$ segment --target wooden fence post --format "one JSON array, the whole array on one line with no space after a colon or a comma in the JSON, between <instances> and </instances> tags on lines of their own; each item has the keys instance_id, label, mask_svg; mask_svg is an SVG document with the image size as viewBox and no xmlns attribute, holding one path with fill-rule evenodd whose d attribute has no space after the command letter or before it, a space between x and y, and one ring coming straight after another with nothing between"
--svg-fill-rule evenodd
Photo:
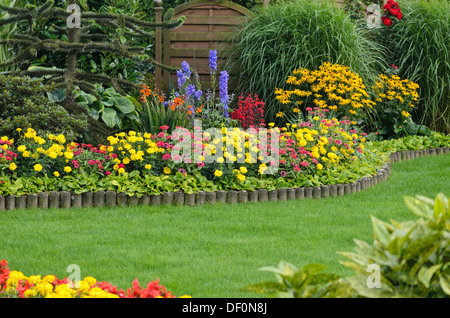
<instances>
[{"instance_id":1,"label":"wooden fence post","mask_svg":"<svg viewBox=\"0 0 450 318\"><path fill-rule=\"evenodd\" d=\"M155 27L155 59L158 63L162 63L162 27ZM162 6L162 0L154 0L155 22L160 24L162 21L162 13L164 9ZM162 90L162 72L161 68L155 65L155 91Z\"/></svg>"}]
</instances>

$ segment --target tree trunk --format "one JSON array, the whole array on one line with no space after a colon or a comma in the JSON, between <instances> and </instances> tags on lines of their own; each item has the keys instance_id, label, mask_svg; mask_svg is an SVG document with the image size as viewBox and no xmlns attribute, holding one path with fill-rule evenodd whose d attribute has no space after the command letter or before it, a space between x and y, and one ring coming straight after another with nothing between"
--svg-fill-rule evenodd
<instances>
[{"instance_id":1,"label":"tree trunk","mask_svg":"<svg viewBox=\"0 0 450 318\"><path fill-rule=\"evenodd\" d=\"M77 114L85 113L88 117L88 133L95 143L104 143L110 131L109 127L105 124L100 122L92 117L87 110L87 109L77 103L73 95L75 87L73 83L76 75L78 54L76 50L70 50L66 57L66 71L64 77L67 89L67 94L63 105L70 113ZM80 29L73 27L75 28L67 28L68 43L80 43ZM68 4L77 4L77 0L70 0Z\"/></svg>"}]
</instances>

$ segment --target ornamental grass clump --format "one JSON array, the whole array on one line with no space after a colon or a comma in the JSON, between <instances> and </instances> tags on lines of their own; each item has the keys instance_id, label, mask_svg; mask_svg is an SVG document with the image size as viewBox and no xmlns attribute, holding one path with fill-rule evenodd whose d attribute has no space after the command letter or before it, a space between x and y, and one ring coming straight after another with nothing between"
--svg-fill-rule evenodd
<instances>
[{"instance_id":1,"label":"ornamental grass clump","mask_svg":"<svg viewBox=\"0 0 450 318\"><path fill-rule=\"evenodd\" d=\"M380 53L384 50L378 44L367 37L365 30L357 26L345 12L330 1L296 0L298 1L279 1L261 10L245 23L237 35L235 41L236 50L240 53L237 62L239 66L241 78L239 92L257 94L266 104L265 115L266 122L274 122L279 126L283 125L285 121L275 115L283 110L283 105L277 102L273 93L275 87L285 90L288 85L284 82L293 70L302 68L312 70L316 69L325 62L349 66L350 70L359 75L368 86L384 68L385 64Z\"/></svg>"},{"instance_id":2,"label":"ornamental grass clump","mask_svg":"<svg viewBox=\"0 0 450 318\"><path fill-rule=\"evenodd\" d=\"M399 67L401 77L410 79L419 85L419 97L418 110L413 116L416 123L425 125L431 129L446 133L450 133L450 117L449 113L450 87L450 2L446 0L416 0L402 2L403 17L401 22L395 24L389 31L389 43L392 53L393 63Z\"/></svg>"}]
</instances>

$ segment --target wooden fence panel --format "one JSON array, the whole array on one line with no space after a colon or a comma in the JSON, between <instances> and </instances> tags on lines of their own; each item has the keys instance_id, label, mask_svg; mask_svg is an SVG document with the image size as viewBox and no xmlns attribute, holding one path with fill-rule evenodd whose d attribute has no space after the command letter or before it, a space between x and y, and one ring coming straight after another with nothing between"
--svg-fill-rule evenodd
<instances>
[{"instance_id":1,"label":"wooden fence panel","mask_svg":"<svg viewBox=\"0 0 450 318\"><path fill-rule=\"evenodd\" d=\"M202 87L207 88L210 80L209 55L209 50L217 49L218 57L218 73L224 69L226 59L236 53L229 50L232 34L236 32L245 19L254 15L251 11L237 4L230 1L210 0L195 0L174 8L174 17L185 16L186 20L180 28L173 30L164 30L163 37L164 44L163 59L164 64L179 68L184 60L197 71L202 81ZM163 81L165 91L170 90L170 83L176 85L176 74L165 70ZM236 80L233 76L238 71L226 69L230 76L229 87L231 90L237 86Z\"/></svg>"}]
</instances>

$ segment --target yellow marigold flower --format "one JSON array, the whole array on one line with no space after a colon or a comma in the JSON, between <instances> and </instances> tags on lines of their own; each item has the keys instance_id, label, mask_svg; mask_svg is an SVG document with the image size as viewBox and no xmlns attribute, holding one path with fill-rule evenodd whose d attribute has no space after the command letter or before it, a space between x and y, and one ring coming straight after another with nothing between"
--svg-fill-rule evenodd
<instances>
[{"instance_id":1,"label":"yellow marigold flower","mask_svg":"<svg viewBox=\"0 0 450 318\"><path fill-rule=\"evenodd\" d=\"M217 177L221 177L223 173L223 172L219 170L215 170L214 175Z\"/></svg>"},{"instance_id":2,"label":"yellow marigold flower","mask_svg":"<svg viewBox=\"0 0 450 318\"><path fill-rule=\"evenodd\" d=\"M90 286L91 286L95 285L97 281L94 277L89 276L87 277L86 277L82 280L85 282Z\"/></svg>"},{"instance_id":3,"label":"yellow marigold flower","mask_svg":"<svg viewBox=\"0 0 450 318\"><path fill-rule=\"evenodd\" d=\"M56 171L53 173L55 177L59 177L60 175L61 174L57 171Z\"/></svg>"},{"instance_id":4,"label":"yellow marigold flower","mask_svg":"<svg viewBox=\"0 0 450 318\"><path fill-rule=\"evenodd\" d=\"M70 160L71 159L72 159L74 155L73 156L73 152L64 152L64 156L65 158Z\"/></svg>"},{"instance_id":5,"label":"yellow marigold flower","mask_svg":"<svg viewBox=\"0 0 450 318\"><path fill-rule=\"evenodd\" d=\"M66 166L65 168L64 166L64 170L66 173L70 173L72 170L70 166Z\"/></svg>"},{"instance_id":6,"label":"yellow marigold flower","mask_svg":"<svg viewBox=\"0 0 450 318\"><path fill-rule=\"evenodd\" d=\"M323 168L322 164L318 163L320 164L317 164L316 166L318 170L322 170Z\"/></svg>"},{"instance_id":7,"label":"yellow marigold flower","mask_svg":"<svg viewBox=\"0 0 450 318\"><path fill-rule=\"evenodd\" d=\"M47 275L45 276L44 276L42 280L45 282L49 283L53 283L55 281L56 277L53 275Z\"/></svg>"},{"instance_id":8,"label":"yellow marigold flower","mask_svg":"<svg viewBox=\"0 0 450 318\"><path fill-rule=\"evenodd\" d=\"M34 166L34 170L38 172L39 172L43 169L42 165L38 164L35 164Z\"/></svg>"},{"instance_id":9,"label":"yellow marigold flower","mask_svg":"<svg viewBox=\"0 0 450 318\"><path fill-rule=\"evenodd\" d=\"M152 167L152 165L151 164L147 164L146 166L145 164L145 169L146 169L150 170Z\"/></svg>"},{"instance_id":10,"label":"yellow marigold flower","mask_svg":"<svg viewBox=\"0 0 450 318\"><path fill-rule=\"evenodd\" d=\"M245 167L240 167L240 169L239 169L241 173L245 174L246 172L247 174L247 168Z\"/></svg>"},{"instance_id":11,"label":"yellow marigold flower","mask_svg":"<svg viewBox=\"0 0 450 318\"><path fill-rule=\"evenodd\" d=\"M37 290L33 288L31 288L27 289L24 293L24 297L26 298L29 298L37 296L38 292Z\"/></svg>"},{"instance_id":12,"label":"yellow marigold flower","mask_svg":"<svg viewBox=\"0 0 450 318\"><path fill-rule=\"evenodd\" d=\"M50 283L46 281L41 281L43 282L38 283L35 288L40 294L42 296L44 296L48 294L52 293L53 289L53 285Z\"/></svg>"},{"instance_id":13,"label":"yellow marigold flower","mask_svg":"<svg viewBox=\"0 0 450 318\"><path fill-rule=\"evenodd\" d=\"M57 285L54 290L55 294L60 298L71 298L76 295L76 290L75 290L71 288L66 284L60 284L62 285Z\"/></svg>"},{"instance_id":14,"label":"yellow marigold flower","mask_svg":"<svg viewBox=\"0 0 450 318\"><path fill-rule=\"evenodd\" d=\"M258 173L259 172L261 174L262 174L268 169L266 165L267 164L262 163L264 164L259 165Z\"/></svg>"},{"instance_id":15,"label":"yellow marigold flower","mask_svg":"<svg viewBox=\"0 0 450 318\"><path fill-rule=\"evenodd\" d=\"M14 162L9 165L9 170L13 171L17 169L17 166Z\"/></svg>"},{"instance_id":16,"label":"yellow marigold flower","mask_svg":"<svg viewBox=\"0 0 450 318\"><path fill-rule=\"evenodd\" d=\"M60 134L61 135L59 135L55 138L56 140L57 141L62 144L66 142L65 136Z\"/></svg>"},{"instance_id":17,"label":"yellow marigold flower","mask_svg":"<svg viewBox=\"0 0 450 318\"><path fill-rule=\"evenodd\" d=\"M241 174L237 174L237 177L239 181L243 182L245 179L246 178L245 175Z\"/></svg>"},{"instance_id":18,"label":"yellow marigold flower","mask_svg":"<svg viewBox=\"0 0 450 318\"><path fill-rule=\"evenodd\" d=\"M19 146L17 149L19 152L24 152L26 150L26 146L24 145Z\"/></svg>"},{"instance_id":19,"label":"yellow marigold flower","mask_svg":"<svg viewBox=\"0 0 450 318\"><path fill-rule=\"evenodd\" d=\"M122 164L129 164L130 163L130 159L127 157L125 158L124 158L122 162L124 163Z\"/></svg>"},{"instance_id":20,"label":"yellow marigold flower","mask_svg":"<svg viewBox=\"0 0 450 318\"><path fill-rule=\"evenodd\" d=\"M119 174L121 174L125 173L125 169L124 168L120 168L117 170Z\"/></svg>"},{"instance_id":21,"label":"yellow marigold flower","mask_svg":"<svg viewBox=\"0 0 450 318\"><path fill-rule=\"evenodd\" d=\"M165 174L170 174L171 173L171 169L168 167L164 167L163 172Z\"/></svg>"},{"instance_id":22,"label":"yellow marigold flower","mask_svg":"<svg viewBox=\"0 0 450 318\"><path fill-rule=\"evenodd\" d=\"M53 159L57 158L58 154L57 152L51 151L47 153L48 156Z\"/></svg>"},{"instance_id":23,"label":"yellow marigold flower","mask_svg":"<svg viewBox=\"0 0 450 318\"><path fill-rule=\"evenodd\" d=\"M37 285L36 284L40 282L41 282L41 275L33 275L29 277L28 280L29 283Z\"/></svg>"}]
</instances>

